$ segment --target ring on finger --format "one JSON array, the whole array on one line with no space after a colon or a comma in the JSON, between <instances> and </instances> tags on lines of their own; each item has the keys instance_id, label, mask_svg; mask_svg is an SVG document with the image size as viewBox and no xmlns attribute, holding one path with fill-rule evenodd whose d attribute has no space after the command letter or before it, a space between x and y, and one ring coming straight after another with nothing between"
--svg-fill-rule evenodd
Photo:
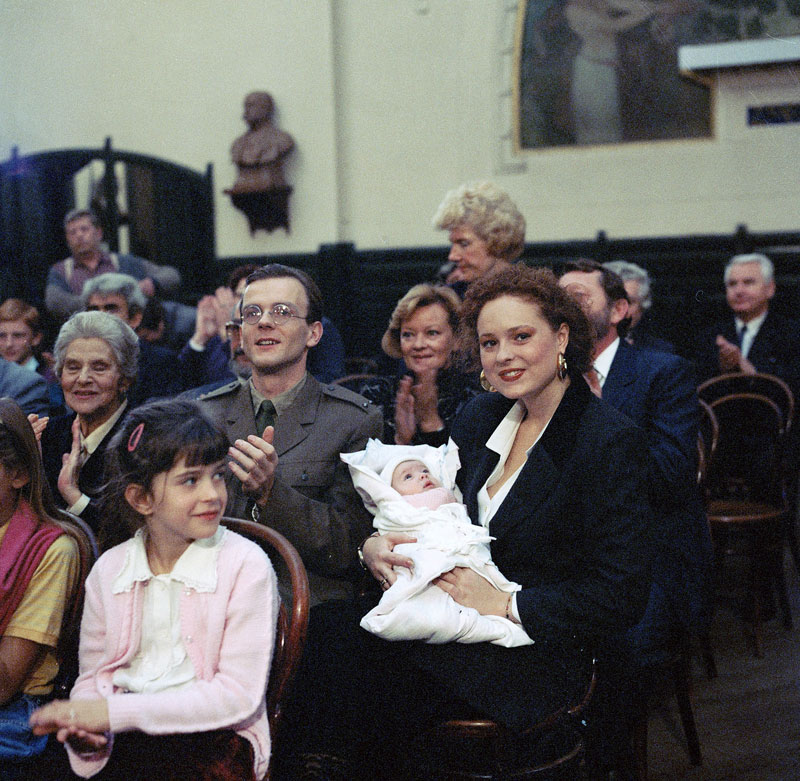
<instances>
[{"instance_id":1,"label":"ring on finger","mask_svg":"<svg viewBox=\"0 0 800 781\"><path fill-rule=\"evenodd\" d=\"M386 577L382 577L380 581L379 582L382 588L387 588L389 584L388 585L388 581Z\"/></svg>"}]
</instances>

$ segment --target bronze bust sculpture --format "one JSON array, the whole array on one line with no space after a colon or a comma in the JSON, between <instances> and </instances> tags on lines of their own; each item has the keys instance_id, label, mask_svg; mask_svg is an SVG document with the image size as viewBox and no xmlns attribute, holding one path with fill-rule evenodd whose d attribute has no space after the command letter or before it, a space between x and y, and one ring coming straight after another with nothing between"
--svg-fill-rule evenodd
<instances>
[{"instance_id":1,"label":"bronze bust sculpture","mask_svg":"<svg viewBox=\"0 0 800 781\"><path fill-rule=\"evenodd\" d=\"M248 216L251 234L261 227L269 232L281 226L289 232L289 197L293 188L288 186L284 177L283 162L295 146L291 136L273 125L274 103L270 93L256 90L245 97L243 118L249 127L248 131L234 141L231 147L231 159L237 165L238 175L232 187L224 192L231 196L233 204Z\"/></svg>"}]
</instances>

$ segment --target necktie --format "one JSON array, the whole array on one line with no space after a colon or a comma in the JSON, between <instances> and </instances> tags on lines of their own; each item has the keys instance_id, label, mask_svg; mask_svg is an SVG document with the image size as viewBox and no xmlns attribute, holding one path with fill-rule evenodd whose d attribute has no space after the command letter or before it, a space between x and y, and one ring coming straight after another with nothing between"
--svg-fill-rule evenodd
<instances>
[{"instance_id":1,"label":"necktie","mask_svg":"<svg viewBox=\"0 0 800 781\"><path fill-rule=\"evenodd\" d=\"M584 375L585 380L594 394L600 398L602 398L602 387L600 381L600 374L593 365Z\"/></svg>"},{"instance_id":2,"label":"necktie","mask_svg":"<svg viewBox=\"0 0 800 781\"><path fill-rule=\"evenodd\" d=\"M257 436L261 437L266 427L271 425L274 426L276 415L276 410L274 404L268 400L264 400L259 407L256 417L256 430Z\"/></svg>"},{"instance_id":3,"label":"necktie","mask_svg":"<svg viewBox=\"0 0 800 781\"><path fill-rule=\"evenodd\" d=\"M743 346L744 337L746 333L747 329L747 324L743 324L737 328L737 343L740 348Z\"/></svg>"}]
</instances>

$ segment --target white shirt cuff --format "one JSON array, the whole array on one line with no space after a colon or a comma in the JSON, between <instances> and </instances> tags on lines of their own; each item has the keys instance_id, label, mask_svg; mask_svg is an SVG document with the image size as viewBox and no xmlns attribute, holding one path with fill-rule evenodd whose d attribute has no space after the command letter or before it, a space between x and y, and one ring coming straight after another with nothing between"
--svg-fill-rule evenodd
<instances>
[{"instance_id":1,"label":"white shirt cuff","mask_svg":"<svg viewBox=\"0 0 800 781\"><path fill-rule=\"evenodd\" d=\"M84 509L89 505L90 501L90 497L82 493L81 497L70 507L66 510L75 515L80 516Z\"/></svg>"}]
</instances>

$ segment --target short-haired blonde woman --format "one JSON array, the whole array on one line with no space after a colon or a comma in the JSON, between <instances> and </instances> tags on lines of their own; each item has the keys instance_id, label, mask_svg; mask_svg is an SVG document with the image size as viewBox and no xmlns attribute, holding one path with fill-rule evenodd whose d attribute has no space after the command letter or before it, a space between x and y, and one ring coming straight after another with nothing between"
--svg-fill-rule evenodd
<instances>
[{"instance_id":1,"label":"short-haired blonde woman","mask_svg":"<svg viewBox=\"0 0 800 781\"><path fill-rule=\"evenodd\" d=\"M387 355L403 360L407 372L393 377L379 377L367 383L359 390L365 397L382 408L384 416L384 441L390 444L426 444L438 446L447 442L452 421L466 402L479 392L476 381L453 365L456 352L456 333L461 305L458 295L451 288L424 283L412 287L397 303L382 339L382 348Z\"/></svg>"},{"instance_id":2,"label":"short-haired blonde woman","mask_svg":"<svg viewBox=\"0 0 800 781\"><path fill-rule=\"evenodd\" d=\"M448 283L462 282L469 284L490 271L499 271L521 256L524 250L525 220L517 207L508 195L491 182L479 182L464 185L448 192L432 220L437 229L449 231L451 249L448 260L455 266L446 279Z\"/></svg>"}]
</instances>

